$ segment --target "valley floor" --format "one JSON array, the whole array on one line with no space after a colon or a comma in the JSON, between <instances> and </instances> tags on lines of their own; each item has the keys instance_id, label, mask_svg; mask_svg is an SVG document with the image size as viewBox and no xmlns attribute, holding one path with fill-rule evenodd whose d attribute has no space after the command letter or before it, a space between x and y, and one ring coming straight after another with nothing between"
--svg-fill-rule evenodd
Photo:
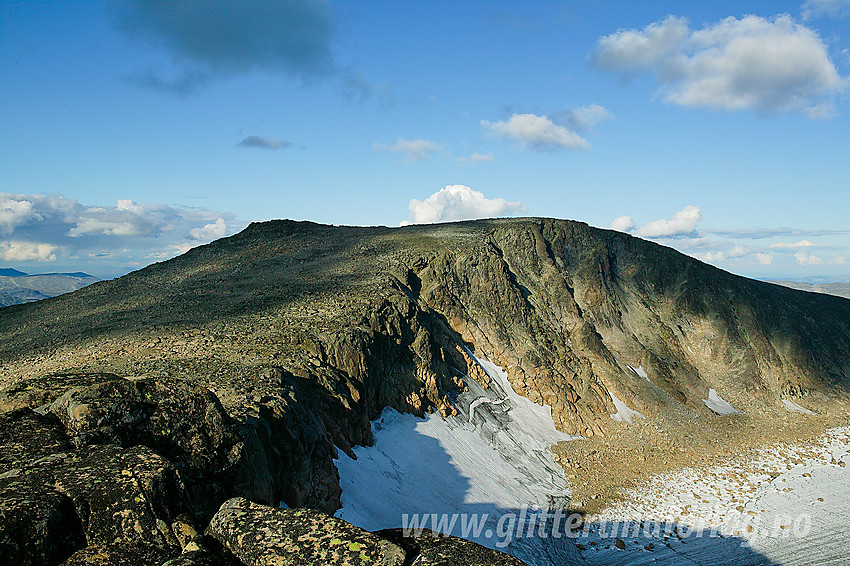
<instances>
[{"instance_id":1,"label":"valley floor","mask_svg":"<svg viewBox=\"0 0 850 566\"><path fill-rule=\"evenodd\" d=\"M587 526L577 541L585 559L592 565L697 564L772 565L792 566L808 564L846 564L850 538L846 512L850 504L850 426L830 429L814 442L796 445L783 443L759 450L747 456L734 457L724 464L660 474L627 493L626 497L587 519Z\"/></svg>"}]
</instances>

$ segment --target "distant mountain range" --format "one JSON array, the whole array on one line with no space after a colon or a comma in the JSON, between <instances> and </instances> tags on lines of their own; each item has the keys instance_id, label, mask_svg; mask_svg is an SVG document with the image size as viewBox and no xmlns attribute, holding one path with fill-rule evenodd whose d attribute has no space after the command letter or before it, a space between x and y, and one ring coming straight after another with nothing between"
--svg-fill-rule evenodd
<instances>
[{"instance_id":1,"label":"distant mountain range","mask_svg":"<svg viewBox=\"0 0 850 566\"><path fill-rule=\"evenodd\" d=\"M35 301L59 295L79 289L100 280L98 278L82 272L66 273L51 273L31 275L12 268L0 268L0 307Z\"/></svg>"},{"instance_id":2,"label":"distant mountain range","mask_svg":"<svg viewBox=\"0 0 850 566\"><path fill-rule=\"evenodd\" d=\"M806 282L794 281L785 281L775 280L769 282L794 289L825 294L833 295L846 298L850 298L850 283L821 283L815 284Z\"/></svg>"}]
</instances>

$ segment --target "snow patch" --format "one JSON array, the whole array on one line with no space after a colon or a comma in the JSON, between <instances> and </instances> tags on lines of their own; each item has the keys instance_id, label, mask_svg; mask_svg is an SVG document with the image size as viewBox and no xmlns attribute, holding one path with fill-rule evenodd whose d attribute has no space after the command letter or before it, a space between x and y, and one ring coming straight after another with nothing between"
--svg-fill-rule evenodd
<instances>
[{"instance_id":1,"label":"snow patch","mask_svg":"<svg viewBox=\"0 0 850 566\"><path fill-rule=\"evenodd\" d=\"M630 408L613 394L609 390L609 394L617 410L617 414L610 415L614 421L625 423L632 423L637 418L644 419L646 417L639 412Z\"/></svg>"},{"instance_id":2,"label":"snow patch","mask_svg":"<svg viewBox=\"0 0 850 566\"><path fill-rule=\"evenodd\" d=\"M643 365L640 365L636 368L630 365L626 366L640 377L641 377L647 380L647 381L651 381L648 375L642 366Z\"/></svg>"},{"instance_id":3,"label":"snow patch","mask_svg":"<svg viewBox=\"0 0 850 566\"><path fill-rule=\"evenodd\" d=\"M468 389L455 400L458 415L442 418L435 413L422 418L387 408L372 424L375 445L355 447L356 460L341 452L336 463L340 477L342 507L335 516L371 531L405 526L404 515L425 517L425 527L463 537L513 555L534 566L580 563L580 558L572 540L565 538L526 536L503 537L498 521L508 513L521 517L568 509L570 492L563 469L554 461L551 444L577 438L554 429L550 407L537 404L515 393L503 369L485 360L476 360L491 379L487 390L473 379L465 378ZM464 524L481 519L480 528L464 530ZM443 517L447 518L442 525L434 524Z\"/></svg>"},{"instance_id":4,"label":"snow patch","mask_svg":"<svg viewBox=\"0 0 850 566\"><path fill-rule=\"evenodd\" d=\"M721 398L715 389L710 389L708 398L702 400L709 409L720 415L740 414L742 412L733 407L730 403Z\"/></svg>"},{"instance_id":5,"label":"snow patch","mask_svg":"<svg viewBox=\"0 0 850 566\"><path fill-rule=\"evenodd\" d=\"M816 415L817 413L799 405L792 401L783 399L782 402L786 409L791 412L795 412L804 414L809 415Z\"/></svg>"}]
</instances>

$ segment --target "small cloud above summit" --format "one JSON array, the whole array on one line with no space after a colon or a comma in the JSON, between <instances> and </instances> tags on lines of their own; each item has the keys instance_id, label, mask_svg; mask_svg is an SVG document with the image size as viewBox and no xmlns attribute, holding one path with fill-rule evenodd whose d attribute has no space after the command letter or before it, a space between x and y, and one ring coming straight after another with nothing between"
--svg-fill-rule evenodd
<instances>
[{"instance_id":1,"label":"small cloud above summit","mask_svg":"<svg viewBox=\"0 0 850 566\"><path fill-rule=\"evenodd\" d=\"M411 214L408 220L401 222L400 225L422 224L497 217L514 215L525 211L526 207L518 202L510 202L500 198L488 198L481 192L464 185L448 185L431 195L423 201L412 199L409 204Z\"/></svg>"},{"instance_id":2,"label":"small cloud above summit","mask_svg":"<svg viewBox=\"0 0 850 566\"><path fill-rule=\"evenodd\" d=\"M140 0L116 0L107 3L119 28L129 35L149 41L169 51L189 72L220 76L232 76L257 70L287 73L302 76L312 76L329 73L335 69L330 45L335 33L331 4L324 0L244 0L238 3L227 0L183 0L179 2L151 2ZM155 75L146 78L154 86L166 84Z\"/></svg>"},{"instance_id":3,"label":"small cloud above summit","mask_svg":"<svg viewBox=\"0 0 850 566\"><path fill-rule=\"evenodd\" d=\"M227 232L227 227L225 219L220 217L214 223L210 223L198 228L194 228L189 231L189 238L200 241L211 241L225 236Z\"/></svg>"},{"instance_id":4,"label":"small cloud above summit","mask_svg":"<svg viewBox=\"0 0 850 566\"><path fill-rule=\"evenodd\" d=\"M254 148L272 150L278 150L287 148L293 146L292 142L286 140L253 135L245 138L236 145L237 147L248 148Z\"/></svg>"},{"instance_id":5,"label":"small cloud above summit","mask_svg":"<svg viewBox=\"0 0 850 566\"><path fill-rule=\"evenodd\" d=\"M661 219L650 222L638 229L637 235L642 237L651 238L669 237L686 236L694 233L697 225L702 219L702 212L700 208L696 206L690 205L674 214L669 220Z\"/></svg>"},{"instance_id":6,"label":"small cloud above summit","mask_svg":"<svg viewBox=\"0 0 850 566\"><path fill-rule=\"evenodd\" d=\"M612 230L623 232L628 232L634 229L636 225L632 217L625 215L615 218L612 222L609 228Z\"/></svg>"},{"instance_id":7,"label":"small cloud above summit","mask_svg":"<svg viewBox=\"0 0 850 566\"><path fill-rule=\"evenodd\" d=\"M729 111L754 110L764 113L801 112L813 117L830 117L833 112L832 98L846 88L847 79L840 76L830 58L826 45L816 31L795 21L787 13L768 19L753 15L740 18L730 17L696 30L691 30L685 18L671 16L640 29L619 30L598 40L590 61L600 69L621 73L626 77L648 70L655 75L664 99L670 103L691 108L710 108Z\"/></svg>"},{"instance_id":8,"label":"small cloud above summit","mask_svg":"<svg viewBox=\"0 0 850 566\"><path fill-rule=\"evenodd\" d=\"M702 220L702 211L698 206L689 205L674 214L669 220L659 219L645 224L636 230L636 234L641 237L648 238L674 238L688 236L694 236L697 224ZM623 232L635 232L636 224L632 216L624 215L614 219L609 227L610 229Z\"/></svg>"}]
</instances>

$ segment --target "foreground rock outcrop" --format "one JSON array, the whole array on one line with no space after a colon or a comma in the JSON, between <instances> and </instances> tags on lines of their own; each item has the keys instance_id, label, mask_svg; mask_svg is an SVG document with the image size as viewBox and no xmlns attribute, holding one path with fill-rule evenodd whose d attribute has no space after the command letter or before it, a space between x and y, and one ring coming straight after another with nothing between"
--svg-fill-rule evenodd
<instances>
[{"instance_id":1,"label":"foreground rock outcrop","mask_svg":"<svg viewBox=\"0 0 850 566\"><path fill-rule=\"evenodd\" d=\"M75 447L59 420L52 414L41 415L25 408L0 415L0 430L4 430L0 479L0 547L11 564L78 564L94 563L82 556L114 556L118 559L101 562L112 564L135 557L142 563L160 563L180 549L169 527L188 506L183 486L173 466L146 446L121 447L109 444Z\"/></svg>"},{"instance_id":2,"label":"foreground rock outcrop","mask_svg":"<svg viewBox=\"0 0 850 566\"><path fill-rule=\"evenodd\" d=\"M460 539L429 537L427 544L394 532L391 536L370 533L316 509L277 509L240 498L224 500L222 494L250 491L255 483L249 476L257 468L217 399L209 390L179 382L122 379L110 374L52 376L42 379L2 392L1 401L16 408L0 413L0 551L10 565L129 565L148 564L173 566L362 565L401 566L420 556L420 564L469 566L475 557L489 557L491 564L521 564L517 560Z\"/></svg>"}]
</instances>

